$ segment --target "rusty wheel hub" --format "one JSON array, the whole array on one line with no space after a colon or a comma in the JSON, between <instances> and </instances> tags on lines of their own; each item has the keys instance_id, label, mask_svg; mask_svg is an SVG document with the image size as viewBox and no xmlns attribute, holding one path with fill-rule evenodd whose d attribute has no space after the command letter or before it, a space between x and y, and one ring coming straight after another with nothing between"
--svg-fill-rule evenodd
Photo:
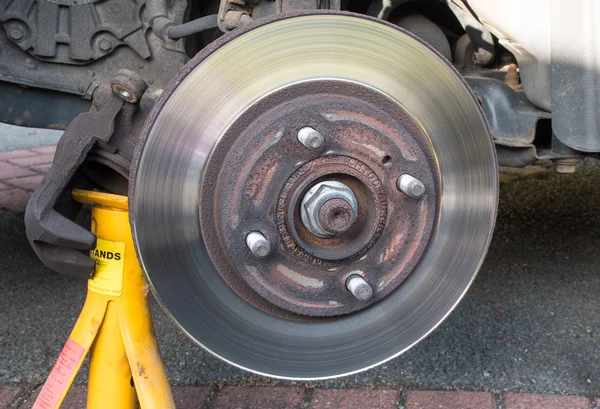
<instances>
[{"instance_id":1,"label":"rusty wheel hub","mask_svg":"<svg viewBox=\"0 0 600 409\"><path fill-rule=\"evenodd\" d=\"M365 86L339 81L314 81L291 85L264 98L245 111L225 134L208 163L201 185L204 190L200 209L203 233L209 253L224 279L245 299L258 308L288 317L292 314L315 317L347 314L367 307L385 297L406 279L423 254L435 220L439 177L431 148L425 135L409 114L386 96ZM272 248L268 256L256 256L245 243L249 232L260 232ZM398 189L397 180L406 173L422 183L425 192L416 199ZM359 275L373 291L367 300L358 298L348 289L347 280L352 275Z\"/></svg>"}]
</instances>

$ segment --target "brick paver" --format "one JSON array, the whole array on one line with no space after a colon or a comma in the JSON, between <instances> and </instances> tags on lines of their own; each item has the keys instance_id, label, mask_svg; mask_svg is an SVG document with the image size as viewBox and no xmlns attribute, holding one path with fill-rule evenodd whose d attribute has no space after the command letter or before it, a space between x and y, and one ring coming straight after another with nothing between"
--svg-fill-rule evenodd
<instances>
[{"instance_id":1,"label":"brick paver","mask_svg":"<svg viewBox=\"0 0 600 409\"><path fill-rule=\"evenodd\" d=\"M54 146L48 146L46 147L33 148L25 150L19 150L0 152L0 209L9 211L16 214L20 214L24 213L26 204L31 194L39 184L47 172L51 165L56 147Z\"/></svg>"},{"instance_id":2,"label":"brick paver","mask_svg":"<svg viewBox=\"0 0 600 409\"><path fill-rule=\"evenodd\" d=\"M60 409L83 409L86 407L87 395L87 388L83 386L72 386L66 396ZM40 386L30 395L28 399L21 404L18 408L21 409L31 409L42 387Z\"/></svg>"},{"instance_id":3,"label":"brick paver","mask_svg":"<svg viewBox=\"0 0 600 409\"><path fill-rule=\"evenodd\" d=\"M50 168L51 167L51 163L46 163L48 164L36 165L31 167L31 169L39 173L46 174Z\"/></svg>"},{"instance_id":4,"label":"brick paver","mask_svg":"<svg viewBox=\"0 0 600 409\"><path fill-rule=\"evenodd\" d=\"M207 387L172 387L172 393L177 409L202 409L211 392L211 388Z\"/></svg>"},{"instance_id":5,"label":"brick paver","mask_svg":"<svg viewBox=\"0 0 600 409\"><path fill-rule=\"evenodd\" d=\"M300 388L282 387L224 387L220 392L214 404L210 409L263 409L267 408L280 409L300 409L303 407L304 395L304 389Z\"/></svg>"},{"instance_id":6,"label":"brick paver","mask_svg":"<svg viewBox=\"0 0 600 409\"><path fill-rule=\"evenodd\" d=\"M14 387L9 386L5 387L0 387L0 408L5 408L10 406L13 402L17 396L22 390L18 387Z\"/></svg>"},{"instance_id":7,"label":"brick paver","mask_svg":"<svg viewBox=\"0 0 600 409\"><path fill-rule=\"evenodd\" d=\"M38 174L29 176L11 179L6 182L10 185L29 191L33 192L42 180L44 176L43 174Z\"/></svg>"},{"instance_id":8,"label":"brick paver","mask_svg":"<svg viewBox=\"0 0 600 409\"><path fill-rule=\"evenodd\" d=\"M54 154L55 150L56 152L56 147L55 145L53 146L49 146L32 148L29 150L37 153L48 154Z\"/></svg>"},{"instance_id":9,"label":"brick paver","mask_svg":"<svg viewBox=\"0 0 600 409\"><path fill-rule=\"evenodd\" d=\"M27 202L32 193L21 189L15 188L10 189L4 190L0 193L0 209L7 210L15 214L20 214L24 213Z\"/></svg>"},{"instance_id":10,"label":"brick paver","mask_svg":"<svg viewBox=\"0 0 600 409\"><path fill-rule=\"evenodd\" d=\"M5 162L0 162L0 181L8 180L19 177L33 175L37 172L25 167L23 167Z\"/></svg>"},{"instance_id":11,"label":"brick paver","mask_svg":"<svg viewBox=\"0 0 600 409\"><path fill-rule=\"evenodd\" d=\"M25 167L31 167L31 166L48 164L52 163L53 158L55 154L35 154L37 155L24 157L8 159L7 162L11 163L11 164L20 166Z\"/></svg>"},{"instance_id":12,"label":"brick paver","mask_svg":"<svg viewBox=\"0 0 600 409\"><path fill-rule=\"evenodd\" d=\"M483 392L466 392L444 391L408 391L406 395L406 409L496 409L495 399L491 393Z\"/></svg>"},{"instance_id":13,"label":"brick paver","mask_svg":"<svg viewBox=\"0 0 600 409\"><path fill-rule=\"evenodd\" d=\"M25 157L30 156L34 156L39 154L42 152L36 152L32 150L13 150L11 151L4 151L0 152L0 160L2 161L10 159Z\"/></svg>"},{"instance_id":14,"label":"brick paver","mask_svg":"<svg viewBox=\"0 0 600 409\"><path fill-rule=\"evenodd\" d=\"M590 409L591 405L588 398L577 396L551 395L516 393L504 393L501 398L501 404L503 409Z\"/></svg>"},{"instance_id":15,"label":"brick paver","mask_svg":"<svg viewBox=\"0 0 600 409\"><path fill-rule=\"evenodd\" d=\"M382 390L370 389L362 390L358 389L350 390L322 389L316 389L313 393L310 403L310 409L397 409L399 401L399 391L395 390Z\"/></svg>"}]
</instances>

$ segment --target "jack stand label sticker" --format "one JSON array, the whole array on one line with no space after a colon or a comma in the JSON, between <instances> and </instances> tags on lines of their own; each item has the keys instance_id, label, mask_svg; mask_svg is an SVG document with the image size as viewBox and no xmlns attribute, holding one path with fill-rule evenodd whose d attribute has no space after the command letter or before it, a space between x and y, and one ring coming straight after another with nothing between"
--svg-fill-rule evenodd
<instances>
[{"instance_id":1,"label":"jack stand label sticker","mask_svg":"<svg viewBox=\"0 0 600 409\"><path fill-rule=\"evenodd\" d=\"M96 261L96 267L94 272L88 282L88 289L95 292L103 295L118 296L122 295L122 287L124 264L125 243L97 238L96 248L92 250L90 255Z\"/></svg>"},{"instance_id":2,"label":"jack stand label sticker","mask_svg":"<svg viewBox=\"0 0 600 409\"><path fill-rule=\"evenodd\" d=\"M77 370L83 358L85 348L74 341L69 337L33 406L32 409L54 409L58 408L63 398L71 385Z\"/></svg>"}]
</instances>

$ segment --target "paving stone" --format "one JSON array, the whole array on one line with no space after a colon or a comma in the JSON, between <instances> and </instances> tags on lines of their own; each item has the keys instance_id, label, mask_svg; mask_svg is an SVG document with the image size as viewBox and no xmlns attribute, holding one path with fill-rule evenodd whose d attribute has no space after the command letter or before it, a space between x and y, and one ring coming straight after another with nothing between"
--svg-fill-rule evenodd
<instances>
[{"instance_id":1,"label":"paving stone","mask_svg":"<svg viewBox=\"0 0 600 409\"><path fill-rule=\"evenodd\" d=\"M31 193L21 189L15 188L11 188L2 191L0 195L0 209L7 210L15 214L20 214L24 213L27 202L31 195Z\"/></svg>"},{"instance_id":2,"label":"paving stone","mask_svg":"<svg viewBox=\"0 0 600 409\"><path fill-rule=\"evenodd\" d=\"M12 164L25 167L28 167L40 165L51 164L53 160L54 156L53 154L36 154L35 156L31 156L11 159L6 160Z\"/></svg>"},{"instance_id":3,"label":"paving stone","mask_svg":"<svg viewBox=\"0 0 600 409\"><path fill-rule=\"evenodd\" d=\"M172 393L177 409L201 409L211 392L211 388L207 387L172 387Z\"/></svg>"},{"instance_id":4,"label":"paving stone","mask_svg":"<svg viewBox=\"0 0 600 409\"><path fill-rule=\"evenodd\" d=\"M35 172L27 168L4 162L0 162L0 180L5 180L20 177L34 175Z\"/></svg>"},{"instance_id":5,"label":"paving stone","mask_svg":"<svg viewBox=\"0 0 600 409\"><path fill-rule=\"evenodd\" d=\"M31 148L30 150L38 153L47 154L54 154L56 150L56 145L52 145L52 146L39 147Z\"/></svg>"},{"instance_id":6,"label":"paving stone","mask_svg":"<svg viewBox=\"0 0 600 409\"><path fill-rule=\"evenodd\" d=\"M406 409L495 409L496 406L493 394L485 392L466 392L444 391L407 391Z\"/></svg>"},{"instance_id":7,"label":"paving stone","mask_svg":"<svg viewBox=\"0 0 600 409\"><path fill-rule=\"evenodd\" d=\"M44 176L45 175L37 174L35 175L11 179L7 179L6 182L14 187L17 187L29 191L34 191L41 182ZM1 187L0 185L0 190L2 190Z\"/></svg>"},{"instance_id":8,"label":"paving stone","mask_svg":"<svg viewBox=\"0 0 600 409\"><path fill-rule=\"evenodd\" d=\"M220 392L214 404L211 409L299 409L303 407L304 389L300 388L282 387L224 387Z\"/></svg>"},{"instance_id":9,"label":"paving stone","mask_svg":"<svg viewBox=\"0 0 600 409\"><path fill-rule=\"evenodd\" d=\"M21 390L19 387L8 386L0 387L0 408L5 408L10 406L18 395L20 394Z\"/></svg>"},{"instance_id":10,"label":"paving stone","mask_svg":"<svg viewBox=\"0 0 600 409\"><path fill-rule=\"evenodd\" d=\"M591 405L589 399L584 397L579 396L549 395L518 393L504 393L501 398L502 409L590 409Z\"/></svg>"},{"instance_id":11,"label":"paving stone","mask_svg":"<svg viewBox=\"0 0 600 409\"><path fill-rule=\"evenodd\" d=\"M395 409L398 407L399 395L399 391L386 389L387 390L367 389L318 389L313 392L312 399L310 403L310 409Z\"/></svg>"}]
</instances>

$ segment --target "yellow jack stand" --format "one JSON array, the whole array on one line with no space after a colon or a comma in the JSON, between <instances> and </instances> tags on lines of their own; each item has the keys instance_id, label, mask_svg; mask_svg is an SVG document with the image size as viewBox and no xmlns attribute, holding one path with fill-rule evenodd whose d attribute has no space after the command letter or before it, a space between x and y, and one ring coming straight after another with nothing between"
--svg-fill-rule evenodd
<instances>
[{"instance_id":1,"label":"yellow jack stand","mask_svg":"<svg viewBox=\"0 0 600 409\"><path fill-rule=\"evenodd\" d=\"M139 404L142 409L170 409L175 407L166 375L159 353L148 302L148 288L136 256L129 226L127 197L90 191L75 190L72 195L77 202L93 205L92 216L92 231L97 237L97 244L91 255L96 261L96 269L88 283L87 297L80 315L62 351L32 409L55 409L60 407L88 351L90 351L87 409L136 409Z\"/></svg>"}]
</instances>

